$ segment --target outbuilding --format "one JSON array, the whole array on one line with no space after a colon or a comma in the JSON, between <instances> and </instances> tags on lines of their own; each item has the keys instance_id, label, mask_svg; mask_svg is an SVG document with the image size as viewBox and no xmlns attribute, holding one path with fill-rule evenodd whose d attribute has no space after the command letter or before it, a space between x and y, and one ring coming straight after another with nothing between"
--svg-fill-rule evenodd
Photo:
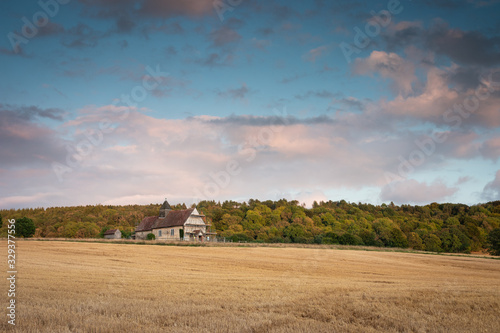
<instances>
[{"instance_id":1,"label":"outbuilding","mask_svg":"<svg viewBox=\"0 0 500 333\"><path fill-rule=\"evenodd\" d=\"M111 229L104 232L104 238L107 239L121 239L122 233L121 235L121 231L118 229Z\"/></svg>"}]
</instances>

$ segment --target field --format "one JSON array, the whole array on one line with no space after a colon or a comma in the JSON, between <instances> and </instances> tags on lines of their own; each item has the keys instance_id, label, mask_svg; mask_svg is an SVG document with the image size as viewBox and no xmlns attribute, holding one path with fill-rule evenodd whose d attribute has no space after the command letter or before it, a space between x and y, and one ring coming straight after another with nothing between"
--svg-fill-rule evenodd
<instances>
[{"instance_id":1,"label":"field","mask_svg":"<svg viewBox=\"0 0 500 333\"><path fill-rule=\"evenodd\" d=\"M500 260L404 253L303 248L240 247L189 247L47 241L20 241L17 245L18 276L17 285L17 332L324 332L500 332ZM9 327L3 314L0 331L6 331ZM2 291L2 304L7 304L7 293ZM6 241L0 241L1 247L7 249Z\"/></svg>"}]
</instances>

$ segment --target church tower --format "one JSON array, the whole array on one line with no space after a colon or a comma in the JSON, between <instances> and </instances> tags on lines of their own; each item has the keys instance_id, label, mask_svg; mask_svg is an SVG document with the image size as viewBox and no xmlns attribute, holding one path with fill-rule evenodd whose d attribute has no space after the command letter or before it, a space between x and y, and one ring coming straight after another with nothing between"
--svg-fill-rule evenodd
<instances>
[{"instance_id":1,"label":"church tower","mask_svg":"<svg viewBox=\"0 0 500 333\"><path fill-rule=\"evenodd\" d=\"M166 216L170 210L171 211L172 209L168 202L166 198L163 204L160 209L159 213L159 217L162 218L166 217Z\"/></svg>"}]
</instances>

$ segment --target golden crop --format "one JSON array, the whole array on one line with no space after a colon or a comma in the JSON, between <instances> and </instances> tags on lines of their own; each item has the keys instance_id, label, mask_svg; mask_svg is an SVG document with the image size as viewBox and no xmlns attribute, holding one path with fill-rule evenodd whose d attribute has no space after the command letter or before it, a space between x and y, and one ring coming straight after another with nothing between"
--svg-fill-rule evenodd
<instances>
[{"instance_id":1,"label":"golden crop","mask_svg":"<svg viewBox=\"0 0 500 333\"><path fill-rule=\"evenodd\" d=\"M18 308L16 331L23 332L373 332L500 332L500 260L404 253L283 247L188 247L98 243L80 243L56 241L19 241L17 245L18 278L16 299ZM4 315L0 325L0 332L10 328ZM7 304L6 292L2 292L2 304ZM7 248L5 241L0 241L1 248Z\"/></svg>"}]
</instances>

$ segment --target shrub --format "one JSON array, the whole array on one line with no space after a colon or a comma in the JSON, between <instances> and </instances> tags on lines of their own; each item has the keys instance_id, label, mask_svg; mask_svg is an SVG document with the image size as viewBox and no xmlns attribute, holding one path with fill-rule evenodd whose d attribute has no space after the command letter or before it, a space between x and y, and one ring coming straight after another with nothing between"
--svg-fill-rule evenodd
<instances>
[{"instance_id":1,"label":"shrub","mask_svg":"<svg viewBox=\"0 0 500 333\"><path fill-rule=\"evenodd\" d=\"M363 245L363 241L362 240L359 236L350 234L351 233L345 233L339 237L339 243L343 245Z\"/></svg>"},{"instance_id":2,"label":"shrub","mask_svg":"<svg viewBox=\"0 0 500 333\"><path fill-rule=\"evenodd\" d=\"M106 226L102 228L101 231L98 236L100 238L104 238L104 234L107 230L111 229L107 226Z\"/></svg>"},{"instance_id":3,"label":"shrub","mask_svg":"<svg viewBox=\"0 0 500 333\"><path fill-rule=\"evenodd\" d=\"M234 242L248 242L253 241L253 239L247 235L243 233L237 233L230 237L230 239Z\"/></svg>"},{"instance_id":4,"label":"shrub","mask_svg":"<svg viewBox=\"0 0 500 333\"><path fill-rule=\"evenodd\" d=\"M147 240L155 240L155 235L153 233L149 233L148 235L147 233Z\"/></svg>"}]
</instances>

